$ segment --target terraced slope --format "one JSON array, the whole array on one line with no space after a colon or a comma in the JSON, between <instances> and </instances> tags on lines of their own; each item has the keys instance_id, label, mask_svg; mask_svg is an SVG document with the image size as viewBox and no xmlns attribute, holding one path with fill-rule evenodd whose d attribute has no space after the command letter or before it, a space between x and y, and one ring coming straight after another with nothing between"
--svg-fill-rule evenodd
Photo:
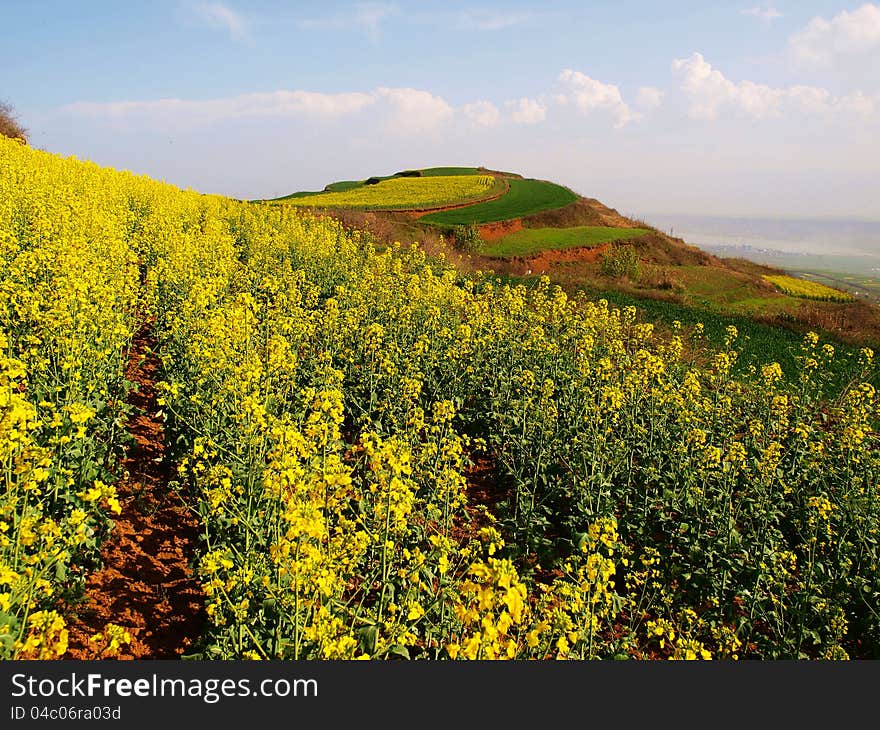
<instances>
[{"instance_id":1,"label":"terraced slope","mask_svg":"<svg viewBox=\"0 0 880 730\"><path fill-rule=\"evenodd\" d=\"M508 180L510 188L507 194L498 199L454 210L437 212L421 218L421 222L439 225L462 225L488 223L526 216L566 206L576 201L579 197L567 188L548 182L531 179L516 179L512 178Z\"/></svg>"},{"instance_id":2,"label":"terraced slope","mask_svg":"<svg viewBox=\"0 0 880 730\"><path fill-rule=\"evenodd\" d=\"M480 252L487 256L523 256L549 249L560 250L578 247L595 246L615 241L636 239L649 233L648 229L638 228L617 228L598 226L579 226L570 228L527 228L508 234L498 241L485 245Z\"/></svg>"}]
</instances>

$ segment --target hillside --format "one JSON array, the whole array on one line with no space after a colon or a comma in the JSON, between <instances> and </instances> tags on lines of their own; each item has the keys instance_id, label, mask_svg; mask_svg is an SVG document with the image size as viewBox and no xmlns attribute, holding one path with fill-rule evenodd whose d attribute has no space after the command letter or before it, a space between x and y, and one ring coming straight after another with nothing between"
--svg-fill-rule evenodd
<instances>
[{"instance_id":1,"label":"hillside","mask_svg":"<svg viewBox=\"0 0 880 730\"><path fill-rule=\"evenodd\" d=\"M0 272L0 658L283 660L832 659L880 658L880 502L876 497L880 412L872 353L832 346L813 333L797 337L791 373L769 350L743 370L742 333L730 325L719 348L705 339L709 324L684 320L669 333L644 322L634 307L565 291L543 277L510 285L491 275L466 275L415 246L379 245L371 235L305 211L202 194L0 139Z\"/></svg>"},{"instance_id":2,"label":"hillside","mask_svg":"<svg viewBox=\"0 0 880 730\"><path fill-rule=\"evenodd\" d=\"M323 191L297 193L264 203L301 206L338 219L353 228L370 230L381 242L417 241L430 253L442 252L463 271L492 271L503 277L531 278L546 275L567 289L631 296L641 300L659 300L719 316L734 317L800 331L811 328L854 344L880 344L880 307L828 287L785 284L782 270L737 259L719 258L641 221L630 219L594 198L581 196L562 185L481 167L440 167L405 170L395 174L327 184Z\"/></svg>"}]
</instances>

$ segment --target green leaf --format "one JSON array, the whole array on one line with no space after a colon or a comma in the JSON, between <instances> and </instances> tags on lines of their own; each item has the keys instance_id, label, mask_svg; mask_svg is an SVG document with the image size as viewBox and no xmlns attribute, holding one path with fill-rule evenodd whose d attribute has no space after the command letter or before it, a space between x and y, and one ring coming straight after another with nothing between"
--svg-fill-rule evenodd
<instances>
[{"instance_id":1,"label":"green leaf","mask_svg":"<svg viewBox=\"0 0 880 730\"><path fill-rule=\"evenodd\" d=\"M411 658L409 651L406 646L399 645L395 645L388 649L387 654L390 656L396 656L408 660L412 659Z\"/></svg>"},{"instance_id":2,"label":"green leaf","mask_svg":"<svg viewBox=\"0 0 880 730\"><path fill-rule=\"evenodd\" d=\"M374 624L373 624L360 628L357 632L359 639L359 644L362 651L367 654L373 655L376 649L378 634L378 626Z\"/></svg>"}]
</instances>

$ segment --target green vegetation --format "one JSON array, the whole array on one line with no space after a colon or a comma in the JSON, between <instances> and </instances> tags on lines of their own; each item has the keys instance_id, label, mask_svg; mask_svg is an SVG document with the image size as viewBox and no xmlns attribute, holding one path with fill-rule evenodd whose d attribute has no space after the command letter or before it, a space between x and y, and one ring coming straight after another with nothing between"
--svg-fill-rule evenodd
<instances>
[{"instance_id":1,"label":"green vegetation","mask_svg":"<svg viewBox=\"0 0 880 730\"><path fill-rule=\"evenodd\" d=\"M483 174L479 168L469 167L435 167L420 170L422 176L426 177L441 176L459 176Z\"/></svg>"},{"instance_id":2,"label":"green vegetation","mask_svg":"<svg viewBox=\"0 0 880 730\"><path fill-rule=\"evenodd\" d=\"M753 276L716 266L689 265L673 268L680 276L684 285L682 294L686 299L688 305L714 310L724 310L730 313L751 316L769 317L796 310L800 303L795 299L779 292L770 292Z\"/></svg>"},{"instance_id":3,"label":"green vegetation","mask_svg":"<svg viewBox=\"0 0 880 730\"><path fill-rule=\"evenodd\" d=\"M479 251L482 247L484 242L480 235L479 228L475 225L471 224L466 226L458 226L454 227L453 232L455 247L461 251L470 253Z\"/></svg>"},{"instance_id":4,"label":"green vegetation","mask_svg":"<svg viewBox=\"0 0 880 730\"><path fill-rule=\"evenodd\" d=\"M601 270L604 275L614 278L627 278L631 281L638 281L641 272L640 261L637 253L632 246L611 246L607 252L601 256Z\"/></svg>"},{"instance_id":5,"label":"green vegetation","mask_svg":"<svg viewBox=\"0 0 880 730\"><path fill-rule=\"evenodd\" d=\"M567 188L548 182L537 180L509 179L509 192L498 199L454 210L438 212L421 218L422 222L447 226L485 223L521 217L544 211L563 207L577 200L577 196Z\"/></svg>"},{"instance_id":6,"label":"green vegetation","mask_svg":"<svg viewBox=\"0 0 880 730\"><path fill-rule=\"evenodd\" d=\"M292 194L277 198L260 201L253 201L256 202L280 202L312 196L319 195L324 193L327 191L301 191Z\"/></svg>"},{"instance_id":7,"label":"green vegetation","mask_svg":"<svg viewBox=\"0 0 880 730\"><path fill-rule=\"evenodd\" d=\"M559 250L577 247L591 247L618 240L627 240L643 236L649 230L638 228L624 229L599 226L579 226L568 228L528 228L509 234L487 246L481 251L484 255L498 257L527 255L550 249Z\"/></svg>"},{"instance_id":8,"label":"green vegetation","mask_svg":"<svg viewBox=\"0 0 880 730\"><path fill-rule=\"evenodd\" d=\"M316 191L301 191L277 198L269 199L262 202L281 202L331 193L341 193L351 191L363 187L367 181L364 180L348 180L344 181L338 181L328 184L324 190ZM391 179L397 177L397 174L374 179L382 181Z\"/></svg>"},{"instance_id":9,"label":"green vegetation","mask_svg":"<svg viewBox=\"0 0 880 730\"><path fill-rule=\"evenodd\" d=\"M363 186L364 181L339 181L327 185L325 191L319 191L322 192L345 192ZM300 194L295 194L293 197Z\"/></svg>"}]
</instances>

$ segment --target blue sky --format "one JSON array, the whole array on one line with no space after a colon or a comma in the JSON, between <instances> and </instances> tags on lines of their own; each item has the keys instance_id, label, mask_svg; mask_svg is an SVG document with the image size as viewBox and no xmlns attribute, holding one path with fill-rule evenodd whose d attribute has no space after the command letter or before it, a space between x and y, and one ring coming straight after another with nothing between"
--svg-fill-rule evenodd
<instances>
[{"instance_id":1,"label":"blue sky","mask_svg":"<svg viewBox=\"0 0 880 730\"><path fill-rule=\"evenodd\" d=\"M803 0L696 2L314 2L166 0L158 3L2 1L0 97L14 104L38 147L148 174L185 187L243 197L265 197L322 187L326 182L436 164L480 164L559 181L630 214L671 213L784 216L849 216L880 220L880 4Z\"/></svg>"}]
</instances>

